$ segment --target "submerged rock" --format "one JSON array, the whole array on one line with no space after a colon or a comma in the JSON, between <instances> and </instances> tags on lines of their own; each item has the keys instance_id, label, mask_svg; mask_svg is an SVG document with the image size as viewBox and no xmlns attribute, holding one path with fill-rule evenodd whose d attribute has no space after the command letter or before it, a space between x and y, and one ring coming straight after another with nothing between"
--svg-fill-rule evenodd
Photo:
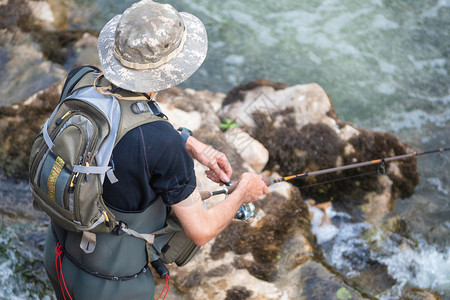
<instances>
[{"instance_id":1,"label":"submerged rock","mask_svg":"<svg viewBox=\"0 0 450 300\"><path fill-rule=\"evenodd\" d=\"M332 273L326 268L323 265L312 260L310 260L293 270L284 274L285 280L282 287L287 293L289 299L300 299L302 300L315 299L344 300L357 299L369 299L346 283L344 280ZM299 284L291 284L296 281Z\"/></svg>"},{"instance_id":2,"label":"submerged rock","mask_svg":"<svg viewBox=\"0 0 450 300\"><path fill-rule=\"evenodd\" d=\"M444 299L441 296L429 291L421 289L415 288L405 288L405 289L404 293L400 299L401 300L440 300Z\"/></svg>"}]
</instances>

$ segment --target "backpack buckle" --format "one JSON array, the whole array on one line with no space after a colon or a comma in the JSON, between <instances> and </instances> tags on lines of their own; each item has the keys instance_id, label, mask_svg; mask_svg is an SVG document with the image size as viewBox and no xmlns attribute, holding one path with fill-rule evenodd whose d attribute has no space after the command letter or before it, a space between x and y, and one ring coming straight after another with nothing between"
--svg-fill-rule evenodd
<instances>
[{"instance_id":1,"label":"backpack buckle","mask_svg":"<svg viewBox=\"0 0 450 300\"><path fill-rule=\"evenodd\" d=\"M122 230L124 229L127 229L128 227L126 223L122 221L119 221L113 229L112 231L115 235L120 236L124 235L126 233Z\"/></svg>"},{"instance_id":2,"label":"backpack buckle","mask_svg":"<svg viewBox=\"0 0 450 300\"><path fill-rule=\"evenodd\" d=\"M144 112L149 111L147 107L147 110L146 108L142 102L136 102L132 104L131 107L132 112L136 114L140 114Z\"/></svg>"},{"instance_id":3,"label":"backpack buckle","mask_svg":"<svg viewBox=\"0 0 450 300\"><path fill-rule=\"evenodd\" d=\"M162 112L159 106L154 100L149 100L151 101L138 101L133 103L130 107L131 111L136 114L140 114L145 112L149 112L159 117L163 118L168 119L166 115Z\"/></svg>"}]
</instances>

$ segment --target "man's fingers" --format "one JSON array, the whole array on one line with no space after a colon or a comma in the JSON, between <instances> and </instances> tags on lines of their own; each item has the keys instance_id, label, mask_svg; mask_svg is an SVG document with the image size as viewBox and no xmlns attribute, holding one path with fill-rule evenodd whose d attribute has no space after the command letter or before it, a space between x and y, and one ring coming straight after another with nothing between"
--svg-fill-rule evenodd
<instances>
[{"instance_id":1,"label":"man's fingers","mask_svg":"<svg viewBox=\"0 0 450 300\"><path fill-rule=\"evenodd\" d=\"M213 166L210 166L210 170L206 171L207 174L210 179L214 181L219 183L220 182L227 183L231 180L230 179L222 170L217 164L213 164Z\"/></svg>"},{"instance_id":2,"label":"man's fingers","mask_svg":"<svg viewBox=\"0 0 450 300\"><path fill-rule=\"evenodd\" d=\"M220 182L220 178L216 175L216 173L211 170L206 170L205 172L208 178L213 181L218 183Z\"/></svg>"},{"instance_id":3,"label":"man's fingers","mask_svg":"<svg viewBox=\"0 0 450 300\"><path fill-rule=\"evenodd\" d=\"M224 173L225 176L221 176L223 177L222 180L228 179L229 180L223 182L227 182L230 180L232 173L232 168L226 156L224 155L217 160L217 164L220 171Z\"/></svg>"}]
</instances>

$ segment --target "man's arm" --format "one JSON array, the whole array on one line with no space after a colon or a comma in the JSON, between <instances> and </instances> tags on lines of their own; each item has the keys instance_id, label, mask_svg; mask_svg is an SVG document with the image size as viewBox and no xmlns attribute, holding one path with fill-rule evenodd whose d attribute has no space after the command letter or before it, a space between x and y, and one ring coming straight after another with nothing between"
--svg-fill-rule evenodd
<instances>
[{"instance_id":1,"label":"man's arm","mask_svg":"<svg viewBox=\"0 0 450 300\"><path fill-rule=\"evenodd\" d=\"M238 180L236 190L223 201L208 210L204 208L199 192L196 190L187 198L179 203L171 206L180 221L187 236L195 243L200 246L209 241L216 236L230 223L238 209L245 203L249 203L255 201L264 194L268 194L269 190L259 174L245 173Z\"/></svg>"},{"instance_id":2,"label":"man's arm","mask_svg":"<svg viewBox=\"0 0 450 300\"><path fill-rule=\"evenodd\" d=\"M229 183L232 173L232 168L225 154L201 142L193 136L189 136L186 141L186 149L191 157L198 160L202 164L210 168L210 170L206 171L208 178L218 183Z\"/></svg>"}]
</instances>

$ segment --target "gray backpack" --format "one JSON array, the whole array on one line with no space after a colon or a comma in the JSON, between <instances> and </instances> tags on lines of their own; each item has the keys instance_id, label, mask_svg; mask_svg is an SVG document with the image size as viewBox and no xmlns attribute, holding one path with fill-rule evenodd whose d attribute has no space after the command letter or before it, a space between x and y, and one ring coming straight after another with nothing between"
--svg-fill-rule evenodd
<instances>
[{"instance_id":1,"label":"gray backpack","mask_svg":"<svg viewBox=\"0 0 450 300\"><path fill-rule=\"evenodd\" d=\"M63 89L60 102L44 125L42 131L35 139L30 156L30 168L29 175L34 201L53 221L67 231L82 232L86 246L79 245L87 254L95 250L95 233L109 233L117 229L120 223L105 204L102 195L102 186L106 176L113 183L117 180L109 163L114 146L127 132L136 127L150 122L167 120L155 102L147 100L144 96L123 90L111 92L113 88L95 67L81 67L66 82ZM169 213L166 222L167 226L155 233L138 233L130 228L119 228L127 234L143 239L148 243L156 237L165 237L156 239L164 241L165 245L152 245L159 249L170 249L170 252L158 254L165 264L175 262L179 265L185 265L200 248L187 238L175 214Z\"/></svg>"}]
</instances>

